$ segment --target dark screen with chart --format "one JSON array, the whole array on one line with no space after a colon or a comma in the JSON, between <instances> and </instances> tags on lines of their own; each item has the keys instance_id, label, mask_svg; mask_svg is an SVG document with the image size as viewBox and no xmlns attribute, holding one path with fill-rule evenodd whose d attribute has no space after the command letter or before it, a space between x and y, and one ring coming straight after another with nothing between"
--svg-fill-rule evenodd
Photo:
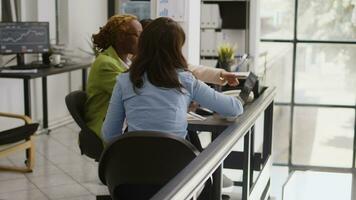
<instances>
[{"instance_id":1,"label":"dark screen with chart","mask_svg":"<svg viewBox=\"0 0 356 200\"><path fill-rule=\"evenodd\" d=\"M50 47L49 40L49 22L7 22L5 23L0 23L0 53L3 54L10 53L8 54L15 53L41 53L48 52Z\"/></svg>"}]
</instances>

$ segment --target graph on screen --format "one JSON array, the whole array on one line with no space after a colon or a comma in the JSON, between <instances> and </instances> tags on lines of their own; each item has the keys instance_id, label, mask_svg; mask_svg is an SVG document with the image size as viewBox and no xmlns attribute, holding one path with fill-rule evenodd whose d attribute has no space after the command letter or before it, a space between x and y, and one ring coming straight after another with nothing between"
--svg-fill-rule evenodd
<instances>
[{"instance_id":1,"label":"graph on screen","mask_svg":"<svg viewBox=\"0 0 356 200\"><path fill-rule=\"evenodd\" d=\"M13 22L11 23L0 23L0 53L35 53L48 52L49 48L49 37L48 22Z\"/></svg>"}]
</instances>

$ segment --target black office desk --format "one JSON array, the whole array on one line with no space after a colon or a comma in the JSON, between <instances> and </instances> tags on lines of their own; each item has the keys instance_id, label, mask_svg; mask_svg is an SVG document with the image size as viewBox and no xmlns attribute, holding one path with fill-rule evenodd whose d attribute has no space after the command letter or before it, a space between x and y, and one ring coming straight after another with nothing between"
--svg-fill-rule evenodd
<instances>
[{"instance_id":1,"label":"black office desk","mask_svg":"<svg viewBox=\"0 0 356 200\"><path fill-rule=\"evenodd\" d=\"M194 131L192 132L201 131L207 131L212 133L212 140L216 139L220 133L221 133L232 123L230 123L225 120L223 120L217 119L212 116L208 116L207 119L202 121L198 120L189 120L188 123L188 131ZM223 166L221 164L215 171L212 176L213 180L213 185L211 197L213 199L220 200L221 198L222 178L222 170Z\"/></svg>"},{"instance_id":2,"label":"black office desk","mask_svg":"<svg viewBox=\"0 0 356 200\"><path fill-rule=\"evenodd\" d=\"M272 130L273 108L273 101L265 112L265 116L263 136L263 153L254 152L254 143L255 131L253 125L250 130L246 135L244 139L244 147L243 151L231 152L229 156L225 158L224 163L217 168L213 174L213 184L212 199L221 199L222 177L222 168L237 169L242 169L244 174L242 182L234 182L234 186L242 186L243 190L243 199L248 199L249 193L253 187L253 170L261 171L266 163L270 160L272 144ZM205 120L188 120L188 131L207 131L212 133L212 140L214 140L227 128L234 123L220 118L214 114L214 116L207 116ZM244 107L245 111L249 110L250 104Z\"/></svg>"},{"instance_id":3,"label":"black office desk","mask_svg":"<svg viewBox=\"0 0 356 200\"><path fill-rule=\"evenodd\" d=\"M42 93L43 115L43 129L49 132L48 127L48 108L47 85L47 76L59 74L73 71L78 70L82 70L82 81L83 91L86 88L87 70L92 64L88 62L86 63L66 64L60 68L52 66L48 68L38 69L37 73L16 73L0 72L0 78L6 78L23 79L24 87L24 105L25 115L31 116L31 91L30 80L37 78L42 78Z\"/></svg>"}]
</instances>

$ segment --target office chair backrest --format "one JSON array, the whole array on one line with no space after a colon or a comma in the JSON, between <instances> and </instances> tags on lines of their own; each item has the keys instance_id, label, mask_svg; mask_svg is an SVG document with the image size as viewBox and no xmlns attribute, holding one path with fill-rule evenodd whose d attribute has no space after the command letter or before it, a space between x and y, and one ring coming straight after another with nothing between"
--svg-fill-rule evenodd
<instances>
[{"instance_id":1,"label":"office chair backrest","mask_svg":"<svg viewBox=\"0 0 356 200\"><path fill-rule=\"evenodd\" d=\"M75 121L81 129L86 129L87 127L84 118L84 106L86 102L87 98L87 96L85 92L83 91L74 91L70 93L65 97L65 101L68 109L71 115Z\"/></svg>"},{"instance_id":2,"label":"office chair backrest","mask_svg":"<svg viewBox=\"0 0 356 200\"><path fill-rule=\"evenodd\" d=\"M108 186L112 199L121 199L119 200L132 199L139 200L148 199L153 196L156 192L185 167L197 156L199 152L192 144L185 140L174 135L166 133L147 131L137 131L127 133L121 136L107 147L103 153L99 165L99 176L101 181Z\"/></svg>"},{"instance_id":3,"label":"office chair backrest","mask_svg":"<svg viewBox=\"0 0 356 200\"><path fill-rule=\"evenodd\" d=\"M65 101L68 109L71 115L75 121L81 129L79 136L79 144L81 151L81 153L86 155L91 158L96 159L94 160L99 161L102 152L104 147L102 141L87 125L85 121L84 114L85 110L85 105L87 98L87 94L83 91L74 91L65 96Z\"/></svg>"}]
</instances>

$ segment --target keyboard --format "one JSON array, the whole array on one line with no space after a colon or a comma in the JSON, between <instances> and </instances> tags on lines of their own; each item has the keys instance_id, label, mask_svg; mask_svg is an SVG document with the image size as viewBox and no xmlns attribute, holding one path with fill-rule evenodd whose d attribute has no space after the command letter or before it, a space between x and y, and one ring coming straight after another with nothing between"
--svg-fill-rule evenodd
<instances>
[{"instance_id":1,"label":"keyboard","mask_svg":"<svg viewBox=\"0 0 356 200\"><path fill-rule=\"evenodd\" d=\"M44 68L48 68L51 66L48 64L27 64L25 65L16 65L8 67L8 69L24 70L29 69L37 69Z\"/></svg>"}]
</instances>

